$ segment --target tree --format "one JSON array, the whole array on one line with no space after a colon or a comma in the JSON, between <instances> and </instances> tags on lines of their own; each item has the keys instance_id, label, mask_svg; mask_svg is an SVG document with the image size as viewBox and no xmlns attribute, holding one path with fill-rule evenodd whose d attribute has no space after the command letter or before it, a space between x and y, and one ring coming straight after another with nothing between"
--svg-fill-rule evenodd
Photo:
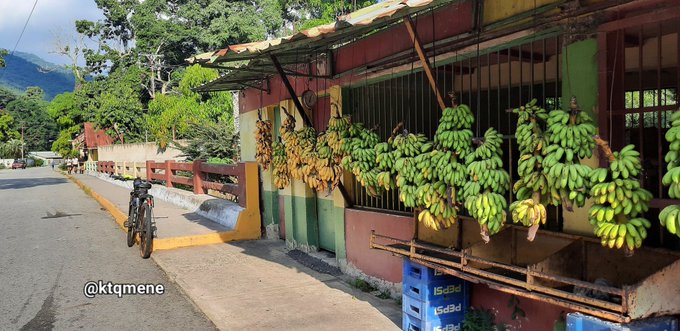
<instances>
[{"instance_id":1,"label":"tree","mask_svg":"<svg viewBox=\"0 0 680 331\"><path fill-rule=\"evenodd\" d=\"M2 158L13 159L20 158L22 153L22 148L25 148L23 143L18 139L12 139L4 143L0 144L0 157Z\"/></svg>"},{"instance_id":2,"label":"tree","mask_svg":"<svg viewBox=\"0 0 680 331\"><path fill-rule=\"evenodd\" d=\"M0 49L0 68L5 67L6 64L5 63L4 56L8 55L10 53L5 49Z\"/></svg>"},{"instance_id":3,"label":"tree","mask_svg":"<svg viewBox=\"0 0 680 331\"><path fill-rule=\"evenodd\" d=\"M58 133L58 129L54 120L47 114L47 102L43 100L39 89L29 88L25 94L17 97L16 99L8 103L6 107L7 112L14 118L14 130L21 131L22 126L24 129L24 140L28 149L33 150L48 150L50 145L49 142L55 138Z\"/></svg>"},{"instance_id":4,"label":"tree","mask_svg":"<svg viewBox=\"0 0 680 331\"><path fill-rule=\"evenodd\" d=\"M14 127L14 118L9 114L5 112L0 112L0 142L5 142L11 139L16 139L20 138L20 134Z\"/></svg>"},{"instance_id":5,"label":"tree","mask_svg":"<svg viewBox=\"0 0 680 331\"><path fill-rule=\"evenodd\" d=\"M179 149L191 160L202 159L221 159L225 163L231 163L238 160L239 151L238 136L234 134L233 128L231 128L225 123L214 123L208 122L201 125L191 124L192 138L187 146L175 146Z\"/></svg>"}]
</instances>

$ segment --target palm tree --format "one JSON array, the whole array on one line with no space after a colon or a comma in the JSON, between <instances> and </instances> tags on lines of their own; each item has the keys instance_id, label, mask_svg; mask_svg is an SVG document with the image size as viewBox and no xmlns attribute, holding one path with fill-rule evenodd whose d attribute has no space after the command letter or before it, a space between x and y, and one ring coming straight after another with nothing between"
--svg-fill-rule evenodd
<instances>
[{"instance_id":1,"label":"palm tree","mask_svg":"<svg viewBox=\"0 0 680 331\"><path fill-rule=\"evenodd\" d=\"M21 157L21 153L23 145L24 145L22 141L18 139L12 139L0 145L0 156L3 158L17 158Z\"/></svg>"}]
</instances>

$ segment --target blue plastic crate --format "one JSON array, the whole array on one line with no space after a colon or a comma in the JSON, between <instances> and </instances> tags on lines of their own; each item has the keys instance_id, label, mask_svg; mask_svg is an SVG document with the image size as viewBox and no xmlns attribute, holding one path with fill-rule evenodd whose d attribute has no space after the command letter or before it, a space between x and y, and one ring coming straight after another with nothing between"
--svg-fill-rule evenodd
<instances>
[{"instance_id":1,"label":"blue plastic crate","mask_svg":"<svg viewBox=\"0 0 680 331\"><path fill-rule=\"evenodd\" d=\"M436 281L424 282L408 277L404 277L402 280L402 294L418 300L424 301L441 300L447 299L467 302L467 298L469 297L470 288L468 282L454 277Z\"/></svg>"},{"instance_id":2,"label":"blue plastic crate","mask_svg":"<svg viewBox=\"0 0 680 331\"><path fill-rule=\"evenodd\" d=\"M671 317L662 317L642 320L624 324L615 323L599 319L599 318L578 313L567 314L567 331L678 331L678 319Z\"/></svg>"},{"instance_id":3,"label":"blue plastic crate","mask_svg":"<svg viewBox=\"0 0 680 331\"><path fill-rule=\"evenodd\" d=\"M415 299L408 296L402 296L402 311L422 321L433 322L433 321L450 319L454 318L458 318L462 319L469 305L466 299L465 301L446 299L442 300L424 301Z\"/></svg>"},{"instance_id":4,"label":"blue plastic crate","mask_svg":"<svg viewBox=\"0 0 680 331\"><path fill-rule=\"evenodd\" d=\"M462 316L458 317L440 320L428 321L423 321L412 316L408 314L404 313L402 321L402 330L407 331L462 331L462 323L463 319Z\"/></svg>"},{"instance_id":5,"label":"blue plastic crate","mask_svg":"<svg viewBox=\"0 0 680 331\"><path fill-rule=\"evenodd\" d=\"M408 258L404 258L403 263L403 278L409 277L415 280L426 282L437 281L449 279L457 279L452 276L430 268L412 261Z\"/></svg>"}]
</instances>

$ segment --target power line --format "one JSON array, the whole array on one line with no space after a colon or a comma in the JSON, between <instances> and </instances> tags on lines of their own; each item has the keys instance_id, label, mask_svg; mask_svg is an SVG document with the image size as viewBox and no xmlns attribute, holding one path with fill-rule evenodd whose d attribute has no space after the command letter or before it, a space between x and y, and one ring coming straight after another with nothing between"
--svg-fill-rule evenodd
<instances>
[{"instance_id":1,"label":"power line","mask_svg":"<svg viewBox=\"0 0 680 331\"><path fill-rule=\"evenodd\" d=\"M10 55L14 55L15 52L21 40L34 11L36 7L38 0L35 0L35 1L31 10L28 16L15 45L10 54ZM5 71L4 70L0 73L0 77L1 79L4 75Z\"/></svg>"}]
</instances>

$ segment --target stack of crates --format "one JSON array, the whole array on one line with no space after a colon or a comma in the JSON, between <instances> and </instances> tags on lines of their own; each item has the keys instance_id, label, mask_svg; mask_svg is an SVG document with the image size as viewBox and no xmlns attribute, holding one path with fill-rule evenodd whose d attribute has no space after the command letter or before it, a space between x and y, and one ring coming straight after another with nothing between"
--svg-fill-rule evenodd
<instances>
[{"instance_id":1,"label":"stack of crates","mask_svg":"<svg viewBox=\"0 0 680 331\"><path fill-rule=\"evenodd\" d=\"M458 278L444 274L435 270L411 261L409 258L404 258L403 267L402 309L403 313L402 329L410 331L455 331L462 330L462 323L465 312L469 306L470 288L467 282Z\"/></svg>"}]
</instances>

